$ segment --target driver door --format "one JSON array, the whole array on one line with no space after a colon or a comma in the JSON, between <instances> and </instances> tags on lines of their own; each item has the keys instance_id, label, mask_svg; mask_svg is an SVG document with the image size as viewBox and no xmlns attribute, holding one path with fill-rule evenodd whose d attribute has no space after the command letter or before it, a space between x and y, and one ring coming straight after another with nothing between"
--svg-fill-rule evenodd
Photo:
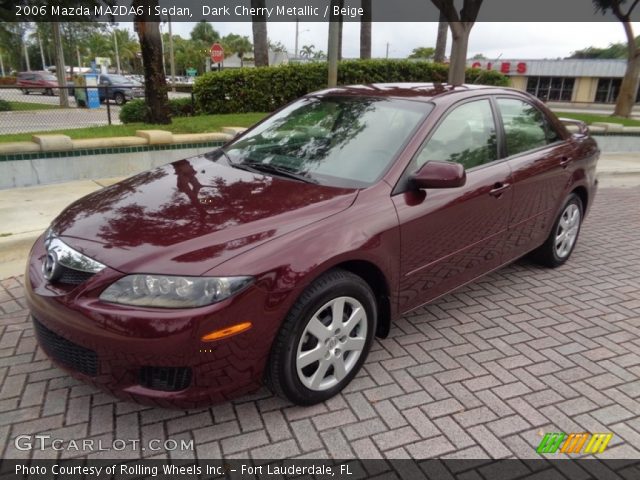
<instances>
[{"instance_id":1,"label":"driver door","mask_svg":"<svg viewBox=\"0 0 640 480\"><path fill-rule=\"evenodd\" d=\"M499 160L496 124L492 105L488 97L456 105L447 112L412 161L407 173L413 173L430 160L447 161L461 163L466 169L467 180L464 187L433 189L419 191L411 188L392 197L399 219L401 234L401 277L399 293L399 309L403 312L413 309L503 264L503 252L512 200L511 173L508 162Z\"/></svg>"}]
</instances>

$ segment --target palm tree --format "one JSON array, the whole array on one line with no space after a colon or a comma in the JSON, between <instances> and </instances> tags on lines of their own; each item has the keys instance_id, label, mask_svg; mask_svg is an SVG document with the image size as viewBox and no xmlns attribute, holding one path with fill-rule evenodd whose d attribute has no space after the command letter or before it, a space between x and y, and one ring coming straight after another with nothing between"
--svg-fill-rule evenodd
<instances>
[{"instance_id":1,"label":"palm tree","mask_svg":"<svg viewBox=\"0 0 640 480\"><path fill-rule=\"evenodd\" d=\"M224 48L225 52L225 57L233 54L237 54L241 62L241 66L243 66L243 61L245 54L253 50L253 46L251 42L247 36L243 36L236 34L231 33L222 38L221 42Z\"/></svg>"},{"instance_id":2,"label":"palm tree","mask_svg":"<svg viewBox=\"0 0 640 480\"><path fill-rule=\"evenodd\" d=\"M305 45L301 47L300 52L301 57L310 58L314 55L315 50L315 46L313 45Z\"/></svg>"},{"instance_id":3,"label":"palm tree","mask_svg":"<svg viewBox=\"0 0 640 480\"><path fill-rule=\"evenodd\" d=\"M134 28L136 29L140 43L145 77L145 98L148 109L147 118L148 123L167 124L171 123L168 104L168 95L166 81L166 77L164 73L161 40L159 26L160 15L149 15L158 5L158 0L133 0L133 7L142 7L144 14L135 16Z\"/></svg>"},{"instance_id":4,"label":"palm tree","mask_svg":"<svg viewBox=\"0 0 640 480\"><path fill-rule=\"evenodd\" d=\"M254 48L254 61L256 67L265 66L269 65L267 27L266 16L263 14L252 16L252 28ZM251 7L257 10L254 11L265 11L261 9L265 8L265 0L251 0Z\"/></svg>"},{"instance_id":5,"label":"palm tree","mask_svg":"<svg viewBox=\"0 0 640 480\"><path fill-rule=\"evenodd\" d=\"M372 39L371 34L372 22L371 24L372 14L372 0L362 0L362 5L363 13L361 18L360 31L360 59L371 59L371 43Z\"/></svg>"}]
</instances>

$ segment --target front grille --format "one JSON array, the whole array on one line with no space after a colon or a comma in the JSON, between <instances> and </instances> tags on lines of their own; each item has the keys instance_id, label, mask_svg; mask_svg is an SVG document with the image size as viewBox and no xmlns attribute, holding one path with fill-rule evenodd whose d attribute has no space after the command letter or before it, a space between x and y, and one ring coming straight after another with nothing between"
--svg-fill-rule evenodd
<instances>
[{"instance_id":1,"label":"front grille","mask_svg":"<svg viewBox=\"0 0 640 480\"><path fill-rule=\"evenodd\" d=\"M56 283L68 284L73 285L79 285L83 283L93 276L95 273L77 270L61 265L62 273L59 279L56 280Z\"/></svg>"},{"instance_id":2,"label":"front grille","mask_svg":"<svg viewBox=\"0 0 640 480\"><path fill-rule=\"evenodd\" d=\"M76 344L56 334L40 323L37 319L33 318L34 327L39 343L49 356L56 361L64 366L88 376L95 377L98 370L98 360L96 352L92 350Z\"/></svg>"},{"instance_id":3,"label":"front grille","mask_svg":"<svg viewBox=\"0 0 640 480\"><path fill-rule=\"evenodd\" d=\"M186 389L191 382L192 372L190 368L186 367L163 367L143 366L140 371L140 384L149 389L172 392Z\"/></svg>"}]
</instances>

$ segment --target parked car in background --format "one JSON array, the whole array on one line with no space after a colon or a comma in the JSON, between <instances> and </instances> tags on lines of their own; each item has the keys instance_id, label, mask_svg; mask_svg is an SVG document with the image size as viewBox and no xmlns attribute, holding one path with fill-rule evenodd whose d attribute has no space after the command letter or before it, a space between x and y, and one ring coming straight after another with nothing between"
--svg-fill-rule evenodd
<instances>
[{"instance_id":1,"label":"parked car in background","mask_svg":"<svg viewBox=\"0 0 640 480\"><path fill-rule=\"evenodd\" d=\"M28 71L18 73L16 81L16 85L24 94L28 94L32 92L38 92L44 95L58 95L58 81L56 76L50 72L46 71Z\"/></svg>"},{"instance_id":2,"label":"parked car in background","mask_svg":"<svg viewBox=\"0 0 640 480\"><path fill-rule=\"evenodd\" d=\"M116 104L121 105L132 99L144 97L144 90L140 84L133 80L127 78L122 75L114 74L100 74L98 78L99 93L100 101L113 100Z\"/></svg>"},{"instance_id":3,"label":"parked car in background","mask_svg":"<svg viewBox=\"0 0 640 480\"><path fill-rule=\"evenodd\" d=\"M264 382L279 395L303 406L324 401L341 391L362 368L375 336L386 337L394 320L469 282L527 254L548 268L565 264L574 250L581 226L597 191L596 166L600 151L584 125L573 135L538 98L507 88L429 84L380 84L329 89L309 94L283 108L217 150L150 170L98 191L72 204L53 221L31 250L25 281L26 297L40 346L55 362L79 378L122 398L164 406L195 408L255 390Z\"/></svg>"}]
</instances>

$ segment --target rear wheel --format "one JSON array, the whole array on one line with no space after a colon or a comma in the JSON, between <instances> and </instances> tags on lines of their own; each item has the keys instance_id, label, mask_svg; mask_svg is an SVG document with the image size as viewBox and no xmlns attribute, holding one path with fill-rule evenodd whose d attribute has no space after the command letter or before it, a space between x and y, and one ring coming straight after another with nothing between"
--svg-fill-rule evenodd
<instances>
[{"instance_id":1,"label":"rear wheel","mask_svg":"<svg viewBox=\"0 0 640 480\"><path fill-rule=\"evenodd\" d=\"M532 258L537 262L545 266L553 268L557 267L565 263L569 258L577 242L583 217L583 207L581 199L573 192L567 199L563 207L554 224L550 234L544 244L532 253Z\"/></svg>"},{"instance_id":2,"label":"rear wheel","mask_svg":"<svg viewBox=\"0 0 640 480\"><path fill-rule=\"evenodd\" d=\"M375 298L369 286L358 276L342 270L333 270L323 275L307 288L297 301L285 320L274 343L266 375L266 383L276 393L299 405L309 405L324 401L340 392L356 375L368 355L375 332L377 315Z\"/></svg>"},{"instance_id":3,"label":"rear wheel","mask_svg":"<svg viewBox=\"0 0 640 480\"><path fill-rule=\"evenodd\" d=\"M30 93L28 89L22 89L22 93L26 95L28 95Z\"/></svg>"}]
</instances>

